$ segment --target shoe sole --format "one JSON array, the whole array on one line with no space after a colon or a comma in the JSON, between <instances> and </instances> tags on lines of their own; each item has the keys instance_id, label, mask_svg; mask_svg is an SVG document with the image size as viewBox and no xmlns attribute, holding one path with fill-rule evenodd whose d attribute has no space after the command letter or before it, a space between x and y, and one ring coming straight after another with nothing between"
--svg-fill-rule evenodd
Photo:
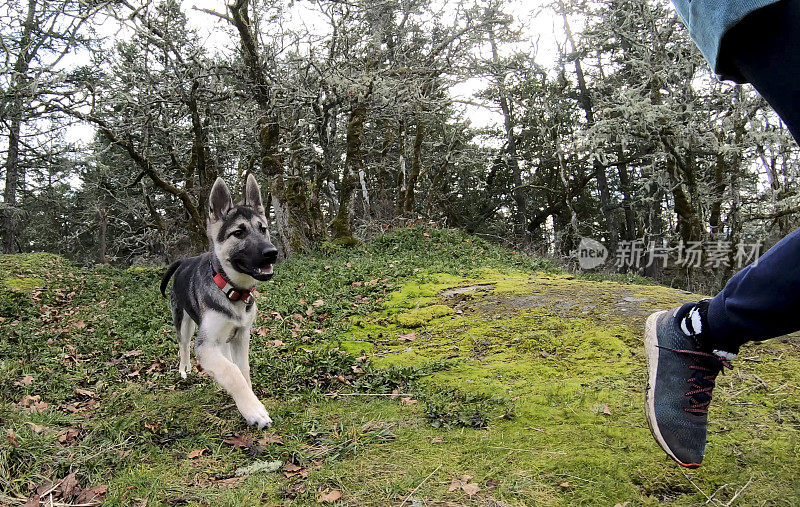
<instances>
[{"instance_id":1,"label":"shoe sole","mask_svg":"<svg viewBox=\"0 0 800 507\"><path fill-rule=\"evenodd\" d=\"M662 436L656 420L654 395L655 393L659 354L657 334L657 324L660 317L669 311L661 311L650 315L647 320L645 328L645 349L648 366L648 371L647 386L645 396L645 410L647 422L651 433L657 444L676 462L680 465L687 468L698 468L701 464L693 463L684 463L674 455Z\"/></svg>"}]
</instances>

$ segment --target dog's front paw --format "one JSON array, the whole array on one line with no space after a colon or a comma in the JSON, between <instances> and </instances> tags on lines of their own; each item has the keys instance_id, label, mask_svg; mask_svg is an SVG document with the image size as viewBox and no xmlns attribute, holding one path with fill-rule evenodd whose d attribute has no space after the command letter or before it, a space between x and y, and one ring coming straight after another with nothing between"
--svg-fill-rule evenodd
<instances>
[{"instance_id":1,"label":"dog's front paw","mask_svg":"<svg viewBox=\"0 0 800 507\"><path fill-rule=\"evenodd\" d=\"M272 423L273 422L264 406L260 401L257 401L250 406L241 408L240 411L248 424L259 429L267 428L271 427Z\"/></svg>"}]
</instances>

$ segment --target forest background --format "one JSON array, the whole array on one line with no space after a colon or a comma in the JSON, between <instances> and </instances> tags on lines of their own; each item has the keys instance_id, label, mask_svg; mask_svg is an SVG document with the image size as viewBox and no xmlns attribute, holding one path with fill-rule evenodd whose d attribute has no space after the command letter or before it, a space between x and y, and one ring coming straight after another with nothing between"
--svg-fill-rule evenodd
<instances>
[{"instance_id":1,"label":"forest background","mask_svg":"<svg viewBox=\"0 0 800 507\"><path fill-rule=\"evenodd\" d=\"M695 291L713 292L736 270L742 245L763 244L762 251L792 230L799 211L796 144L773 111L750 87L716 80L669 2L662 0L561 0L553 2L519 2L508 0L285 0L194 3L177 1L11 0L0 7L0 114L1 235L3 252L51 251L82 264L159 265L206 249L205 220L210 185L220 175L240 194L247 174L254 173L264 188L274 238L284 257L315 248L332 250L364 241L385 230L417 222L460 229L520 251L574 265L581 238L594 238L610 251L604 266ZM694 263L680 262L693 244L704 252Z\"/></svg>"}]
</instances>

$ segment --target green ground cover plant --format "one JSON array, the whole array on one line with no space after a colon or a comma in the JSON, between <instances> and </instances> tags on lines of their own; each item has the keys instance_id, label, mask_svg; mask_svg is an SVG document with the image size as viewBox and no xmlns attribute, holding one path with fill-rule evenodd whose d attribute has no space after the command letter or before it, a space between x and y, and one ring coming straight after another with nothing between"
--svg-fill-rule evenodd
<instances>
[{"instance_id":1,"label":"green ground cover plant","mask_svg":"<svg viewBox=\"0 0 800 507\"><path fill-rule=\"evenodd\" d=\"M800 348L794 336L745 347L734 370L719 379L712 411L707 461L702 468L688 473L669 461L651 439L642 411L645 376L641 333L647 313L698 297L676 289L565 274L544 261L516 254L459 232L412 227L383 235L366 244L298 255L278 266L274 280L261 285L251 351L253 385L275 421L274 427L260 432L247 428L228 396L196 365L188 379L181 380L177 371L177 347L166 301L157 292L162 269L80 268L52 254L0 256L0 455L0 504L16 505L38 500L66 504L149 505L316 505L320 502L347 505L591 505L798 504L800 496L795 480L800 474L799 412Z\"/></svg>"}]
</instances>

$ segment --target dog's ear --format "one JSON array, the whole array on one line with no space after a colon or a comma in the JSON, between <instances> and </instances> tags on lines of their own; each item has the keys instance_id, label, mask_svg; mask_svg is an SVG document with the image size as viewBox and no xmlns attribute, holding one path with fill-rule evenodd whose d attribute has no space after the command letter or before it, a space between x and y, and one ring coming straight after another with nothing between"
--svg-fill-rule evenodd
<instances>
[{"instance_id":1,"label":"dog's ear","mask_svg":"<svg viewBox=\"0 0 800 507\"><path fill-rule=\"evenodd\" d=\"M264 210L259 186L252 173L247 176L245 195L245 199L244 204L254 209L258 214L264 215Z\"/></svg>"},{"instance_id":2,"label":"dog's ear","mask_svg":"<svg viewBox=\"0 0 800 507\"><path fill-rule=\"evenodd\" d=\"M231 195L227 185L226 184L223 179L218 177L211 190L209 201L209 218L213 221L220 220L225 217L233 206Z\"/></svg>"}]
</instances>

